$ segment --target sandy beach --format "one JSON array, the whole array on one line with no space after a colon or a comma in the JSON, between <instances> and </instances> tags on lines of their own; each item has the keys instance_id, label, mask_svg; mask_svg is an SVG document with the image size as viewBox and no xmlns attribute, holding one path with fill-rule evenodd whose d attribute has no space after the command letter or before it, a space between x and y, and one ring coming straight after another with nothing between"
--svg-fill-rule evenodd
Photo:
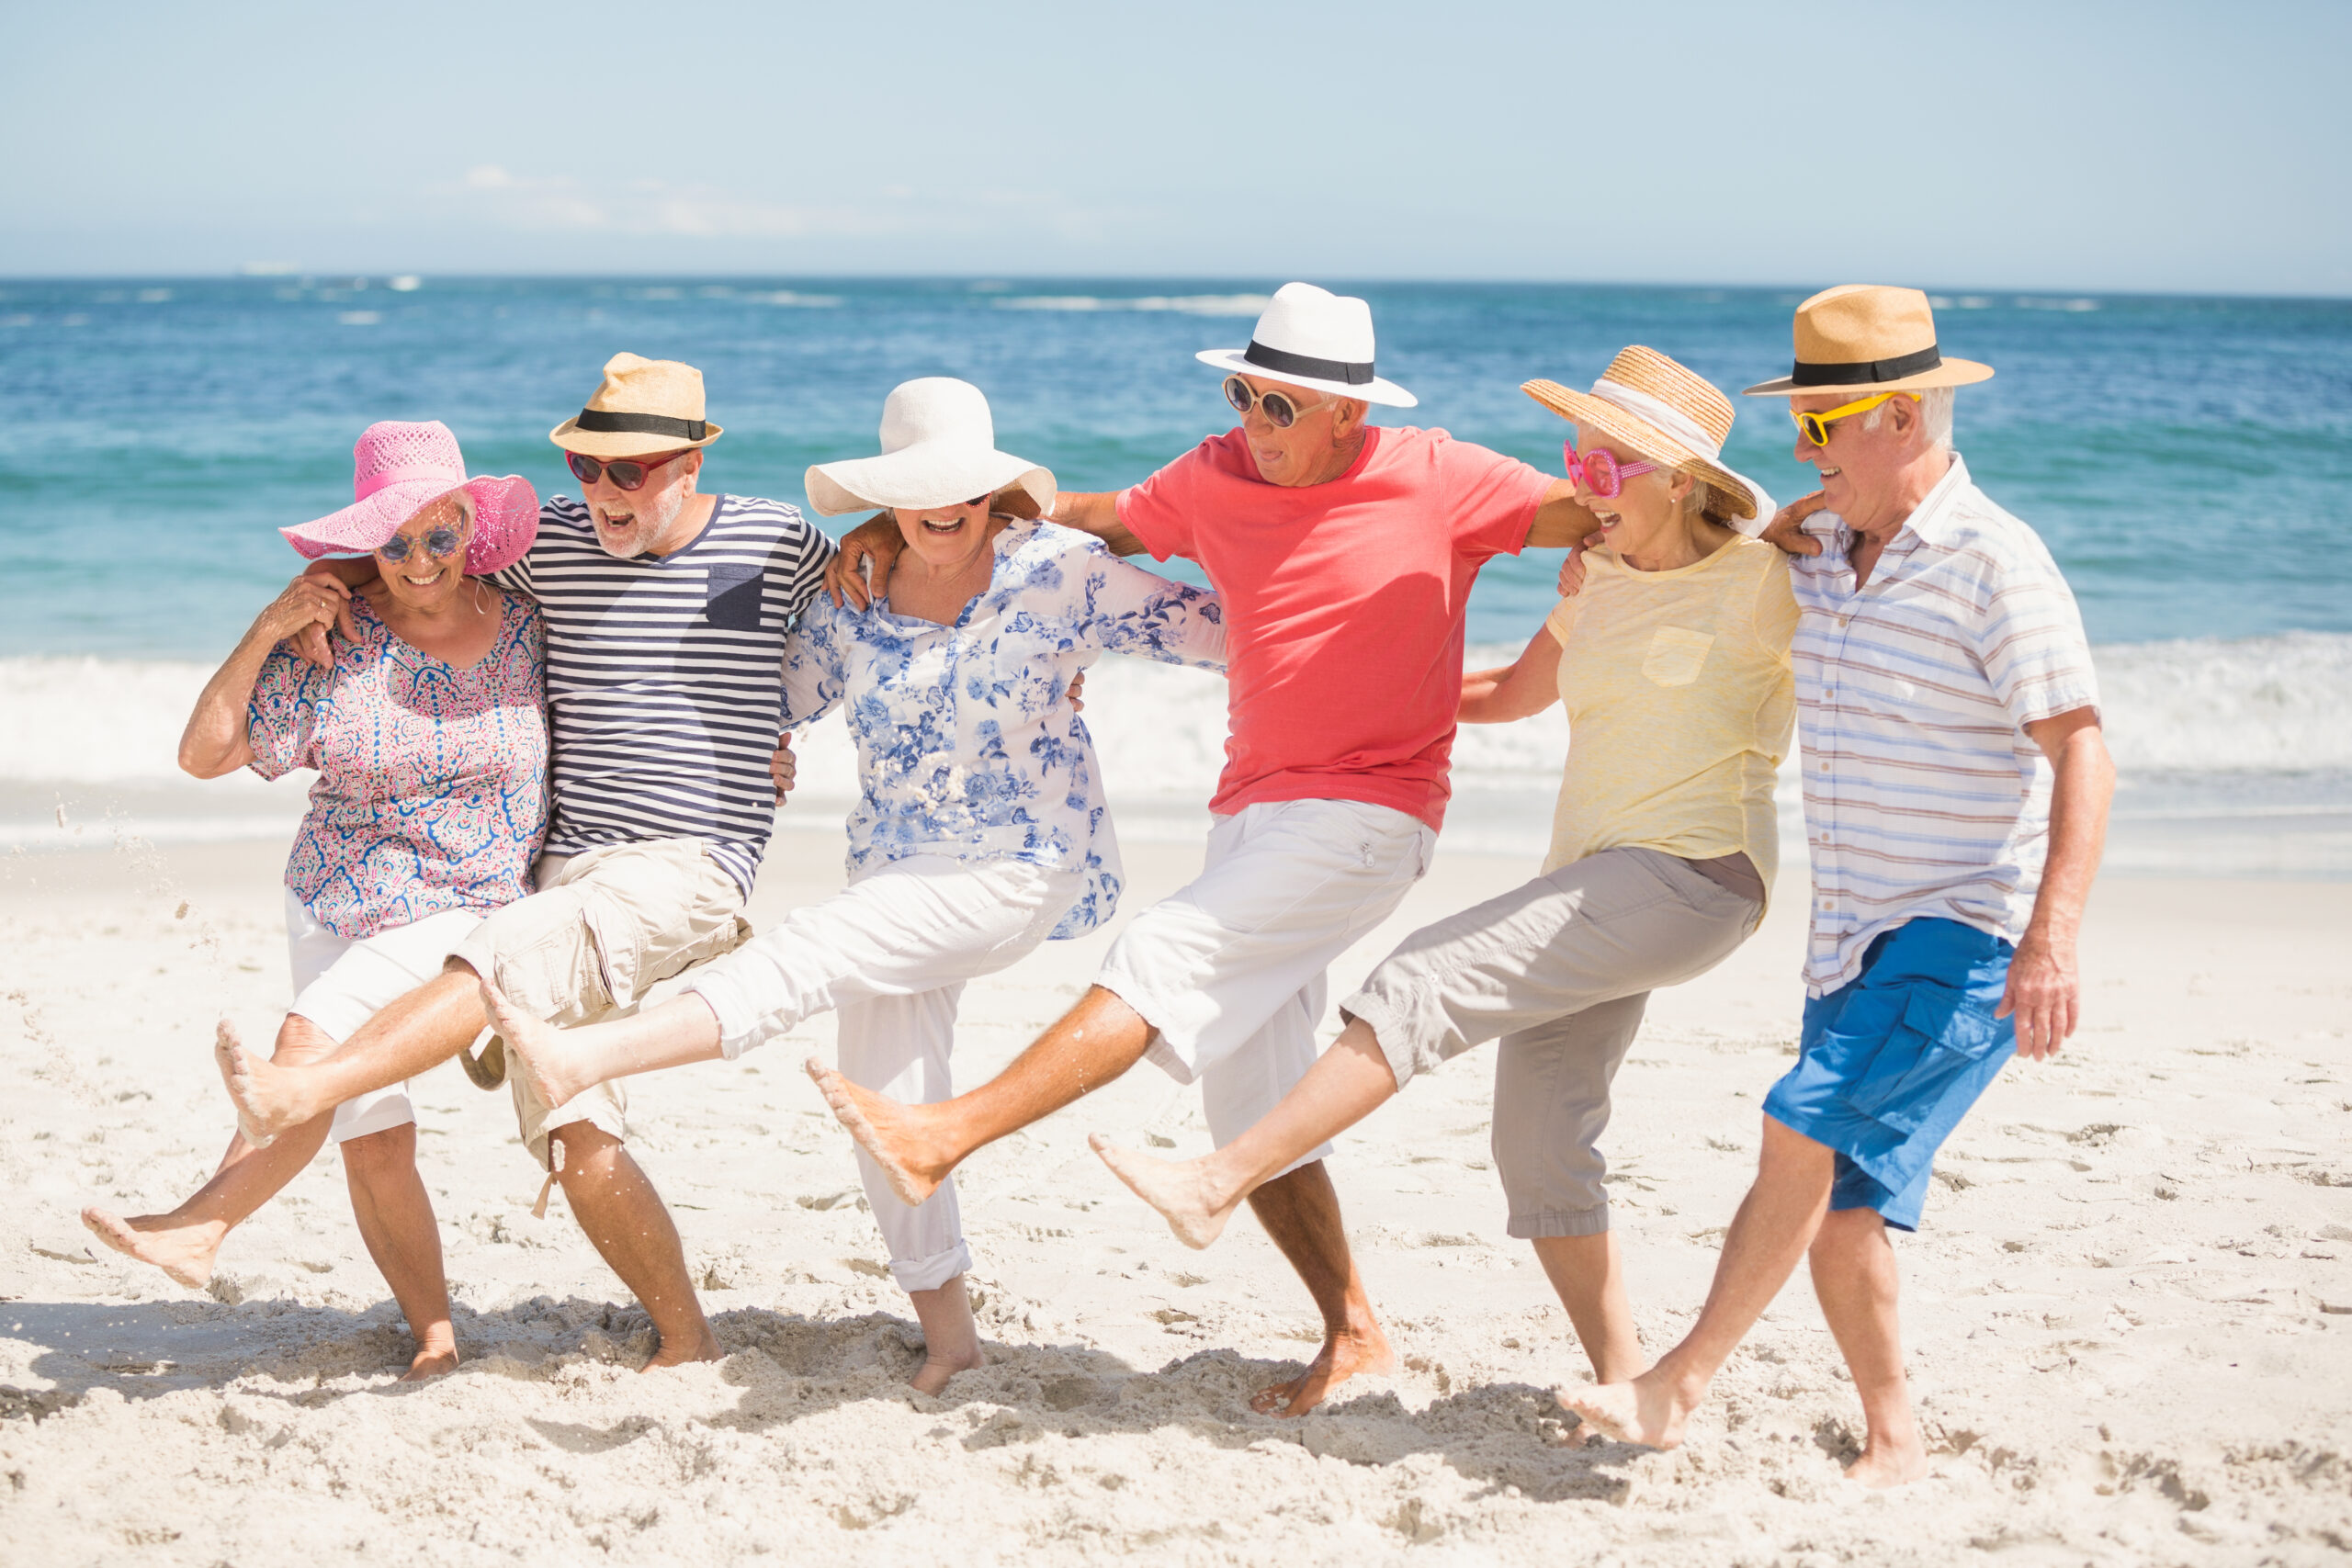
<instances>
[{"instance_id":1,"label":"sandy beach","mask_svg":"<svg viewBox=\"0 0 2352 1568\"><path fill-rule=\"evenodd\" d=\"M1487 1148L1489 1055L1456 1061L1345 1137L1333 1165L1362 1263L1402 1361L1298 1422L1251 1415L1247 1395L1312 1352L1317 1320L1277 1254L1246 1219L1208 1253L1186 1250L1085 1149L1088 1131L1181 1152L1206 1147L1194 1097L1148 1067L968 1164L962 1183L990 1364L928 1400L900 1385L919 1356L910 1313L888 1277L843 1137L797 1066L805 1041L630 1085L636 1148L673 1204L728 1357L718 1364L640 1377L650 1331L560 1207L532 1221L537 1173L512 1140L509 1108L447 1066L418 1083L424 1174L441 1218L465 1367L438 1383L397 1386L406 1336L353 1226L332 1152L229 1242L209 1292L187 1291L95 1245L74 1218L83 1203L163 1208L209 1172L231 1126L207 1045L218 1014L266 1039L288 998L275 841L113 847L93 828L83 849L0 854L0 1179L17 1196L0 1213L0 1553L12 1563L735 1562L1385 1562L2290 1563L2341 1561L2352 1522L2352 885L2109 878L2086 930L2088 1027L2054 1066L2013 1066L1944 1152L1926 1229L1903 1244L1911 1371L1937 1455L1929 1482L1867 1497L1837 1482L1860 1415L1802 1276L1758 1329L1681 1451L1572 1446L1550 1389L1585 1368L1530 1249L1508 1239ZM1619 1085L1611 1181L1645 1342L1661 1348L1690 1321L1753 1162L1759 1098L1793 1052L1802 900L1786 898L1747 948L1705 979L1658 998ZM967 994L958 1081L989 1075L1085 984L1112 932L1048 949ZM1337 966L1345 987L1406 931L1524 877L1523 858L1446 852L1394 920ZM840 885L837 836L782 833L752 912L761 922ZM1198 844L1131 844L1131 910L1182 883Z\"/></svg>"}]
</instances>

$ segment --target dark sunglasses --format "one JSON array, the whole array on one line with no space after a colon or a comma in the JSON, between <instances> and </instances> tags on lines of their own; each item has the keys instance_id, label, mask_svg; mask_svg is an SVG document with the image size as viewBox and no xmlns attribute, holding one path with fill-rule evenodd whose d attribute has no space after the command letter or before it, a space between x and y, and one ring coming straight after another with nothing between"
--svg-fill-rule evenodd
<instances>
[{"instance_id":1,"label":"dark sunglasses","mask_svg":"<svg viewBox=\"0 0 2352 1568\"><path fill-rule=\"evenodd\" d=\"M397 535L378 547L375 553L387 562L397 564L408 558L414 546L419 545L430 556L436 558L445 558L456 553L465 543L464 537L457 529L444 525L432 528L421 541Z\"/></svg>"},{"instance_id":2,"label":"dark sunglasses","mask_svg":"<svg viewBox=\"0 0 2352 1568\"><path fill-rule=\"evenodd\" d=\"M1289 429L1300 414L1322 405L1329 399L1301 406L1286 394L1277 390L1258 394L1238 375L1227 377L1223 385L1224 393L1233 409L1246 416L1254 405L1261 409L1270 423L1280 429Z\"/></svg>"},{"instance_id":3,"label":"dark sunglasses","mask_svg":"<svg viewBox=\"0 0 2352 1568\"><path fill-rule=\"evenodd\" d=\"M583 485L594 484L606 477L617 488L625 491L634 491L641 488L653 470L684 455L690 448L649 459L642 458L603 460L575 452L567 452L567 463L571 472Z\"/></svg>"}]
</instances>

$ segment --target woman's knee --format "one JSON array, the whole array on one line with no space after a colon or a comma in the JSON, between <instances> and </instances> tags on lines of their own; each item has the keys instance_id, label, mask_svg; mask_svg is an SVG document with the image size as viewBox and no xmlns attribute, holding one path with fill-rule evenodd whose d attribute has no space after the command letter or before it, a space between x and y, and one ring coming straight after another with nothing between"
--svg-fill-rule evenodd
<instances>
[{"instance_id":1,"label":"woman's knee","mask_svg":"<svg viewBox=\"0 0 2352 1568\"><path fill-rule=\"evenodd\" d=\"M414 1170L415 1128L412 1122L344 1141L338 1145L349 1179L362 1183Z\"/></svg>"},{"instance_id":2,"label":"woman's knee","mask_svg":"<svg viewBox=\"0 0 2352 1568\"><path fill-rule=\"evenodd\" d=\"M290 1013L285 1016L273 1045L272 1062L279 1066L293 1066L315 1061L333 1054L339 1047L340 1042L327 1034L319 1025L301 1014Z\"/></svg>"}]
</instances>

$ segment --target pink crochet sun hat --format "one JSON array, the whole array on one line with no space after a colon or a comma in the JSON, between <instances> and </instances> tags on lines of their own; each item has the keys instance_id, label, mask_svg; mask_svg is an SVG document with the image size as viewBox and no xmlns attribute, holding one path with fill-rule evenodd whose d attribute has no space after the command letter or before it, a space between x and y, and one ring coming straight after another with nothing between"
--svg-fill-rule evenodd
<instances>
[{"instance_id":1,"label":"pink crochet sun hat","mask_svg":"<svg viewBox=\"0 0 2352 1568\"><path fill-rule=\"evenodd\" d=\"M372 551L382 546L424 505L463 488L474 499L475 519L466 555L465 571L477 575L500 570L520 558L536 538L539 504L532 485L520 476L468 478L458 442L442 422L410 423L387 421L369 425L354 446L354 504L326 516L279 530L298 552L310 558Z\"/></svg>"}]
</instances>

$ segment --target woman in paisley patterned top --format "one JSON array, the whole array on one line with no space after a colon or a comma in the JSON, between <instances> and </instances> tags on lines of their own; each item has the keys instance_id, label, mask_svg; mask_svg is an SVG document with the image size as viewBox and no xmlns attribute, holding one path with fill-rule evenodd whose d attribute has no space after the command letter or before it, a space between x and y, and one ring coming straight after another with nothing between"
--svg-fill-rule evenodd
<instances>
[{"instance_id":1,"label":"woman in paisley patterned top","mask_svg":"<svg viewBox=\"0 0 2352 1568\"><path fill-rule=\"evenodd\" d=\"M1121 870L1092 745L1069 697L1072 680L1105 650L1222 671L1225 647L1222 605L1214 593L1171 582L1114 558L1092 536L1036 520L1054 497L1052 474L996 450L986 399L967 382L930 378L900 386L885 405L882 457L811 468L808 492L820 513L889 507L907 545L886 597L862 612L819 597L786 649L784 725L805 725L840 708L857 743L863 793L848 821L850 886L699 971L684 996L634 1018L559 1032L490 999L513 1055L558 1104L605 1078L741 1054L826 1010L837 1011L841 1070L853 1080L914 1101L947 1098L956 1007L965 982L1003 969L1046 940L1079 936L1109 918L1121 890ZM928 1346L912 1384L930 1393L982 1358L962 1278L971 1263L951 1184L916 1208L901 1202L861 1150L861 1173L899 1283L910 1292Z\"/></svg>"},{"instance_id":2,"label":"woman in paisley patterned top","mask_svg":"<svg viewBox=\"0 0 2352 1568\"><path fill-rule=\"evenodd\" d=\"M269 779L303 767L319 773L286 870L286 908L296 998L277 1035L276 1060L310 1060L327 1054L379 1009L440 970L442 960L487 912L523 896L545 822L547 739L542 687L544 640L537 609L477 580L526 549L536 531L537 499L521 478L467 479L455 440L441 424L372 425L356 448L357 502L341 513L284 532L304 554L371 549L380 574L355 598L331 579L298 577L261 615L201 694L180 745L181 767L204 779L247 767ZM213 1179L171 1213L125 1218L94 1207L83 1218L107 1244L195 1288L206 1284L223 1237L294 1177L331 1137L340 1147L359 1231L398 1300L417 1343L408 1379L450 1371L458 1362L434 1213L414 1163L414 1114L403 1089L397 1087L362 1097L271 1142L235 1137ZM324 637L346 599L357 640Z\"/></svg>"}]
</instances>

